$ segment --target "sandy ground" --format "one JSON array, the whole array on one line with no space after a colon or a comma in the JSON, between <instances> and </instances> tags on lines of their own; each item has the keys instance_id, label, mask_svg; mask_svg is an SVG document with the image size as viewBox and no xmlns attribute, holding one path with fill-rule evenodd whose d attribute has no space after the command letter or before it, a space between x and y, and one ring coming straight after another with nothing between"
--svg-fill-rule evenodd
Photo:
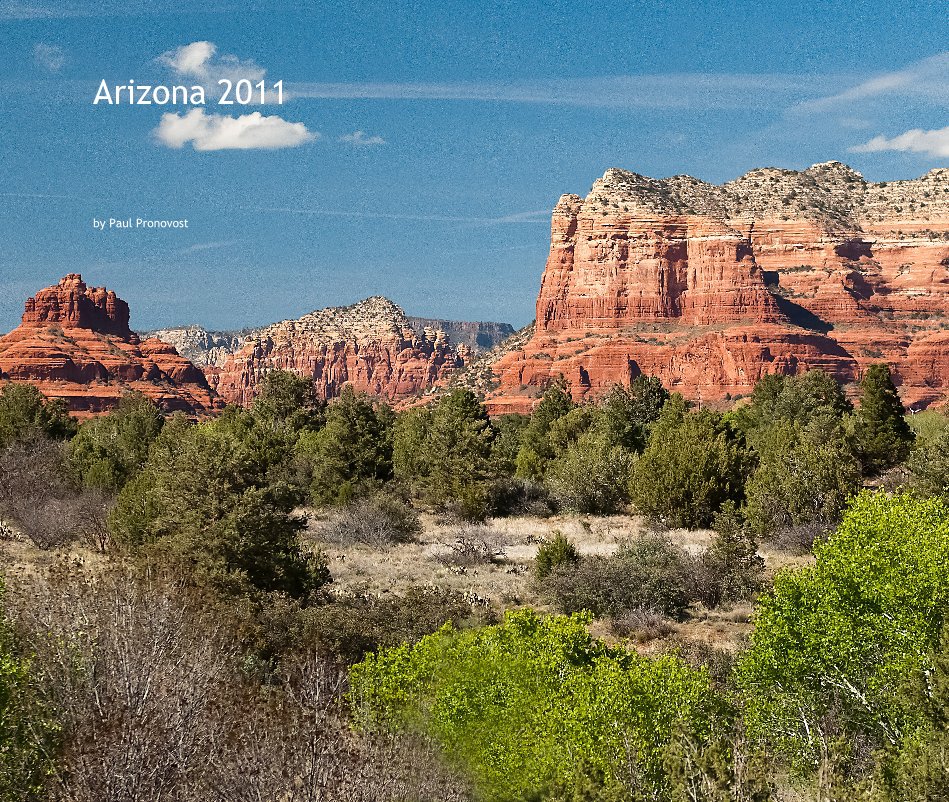
<instances>
[{"instance_id":1,"label":"sandy ground","mask_svg":"<svg viewBox=\"0 0 949 802\"><path fill-rule=\"evenodd\" d=\"M492 538L504 552L495 563L462 568L443 564L438 558L449 553L454 527L439 523L433 516L423 516L423 531L416 542L378 549L360 544L342 547L318 541L318 524L311 525L312 541L325 552L334 579L332 591L337 594L368 593L379 596L400 595L412 586L449 588L464 593L472 602L500 611L525 606L553 612L533 588L531 569L539 544L558 531L567 536L583 555L610 555L616 551L620 542L647 529L642 519L635 516L618 515L614 516L555 516L550 518L518 517L488 520ZM669 631L636 645L648 652L662 645L651 640L689 639L732 651L741 647L752 626L752 605L747 602L711 611L698 606L684 622L669 622ZM673 530L666 534L677 544L695 555L707 548L715 533L708 530ZM769 575L782 568L804 564L813 559L765 549L761 551ZM593 628L597 635L616 641L607 624L598 621Z\"/></svg>"}]
</instances>

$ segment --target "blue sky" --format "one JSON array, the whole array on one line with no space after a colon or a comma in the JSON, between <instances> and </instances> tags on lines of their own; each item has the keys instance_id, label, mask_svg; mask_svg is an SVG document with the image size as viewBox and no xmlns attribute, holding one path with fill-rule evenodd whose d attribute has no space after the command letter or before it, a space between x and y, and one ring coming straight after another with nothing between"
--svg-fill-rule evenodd
<instances>
[{"instance_id":1,"label":"blue sky","mask_svg":"<svg viewBox=\"0 0 949 802\"><path fill-rule=\"evenodd\" d=\"M0 330L17 325L24 298L70 271L114 289L129 302L138 329L194 322L213 328L259 325L374 294L387 294L413 315L529 323L548 246L550 209L564 192L583 193L610 166L656 176L686 173L719 183L760 165L800 168L831 159L846 161L872 180L910 178L949 163L949 41L945 2L649 2L276 2L264 3L61 0L0 0ZM112 84L208 83L220 76L263 76L268 84L282 79L289 95L284 105L225 107L210 103L185 121L186 107L92 105L100 79ZM92 218L188 218L188 231L95 231ZM224 120L256 113L279 120Z\"/></svg>"}]
</instances>

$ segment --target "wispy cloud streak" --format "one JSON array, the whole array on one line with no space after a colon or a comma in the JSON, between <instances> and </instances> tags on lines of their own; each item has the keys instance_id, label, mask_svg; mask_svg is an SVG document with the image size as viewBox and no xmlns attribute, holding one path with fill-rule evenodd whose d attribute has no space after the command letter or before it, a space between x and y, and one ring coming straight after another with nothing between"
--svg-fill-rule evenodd
<instances>
[{"instance_id":1,"label":"wispy cloud streak","mask_svg":"<svg viewBox=\"0 0 949 802\"><path fill-rule=\"evenodd\" d=\"M783 107L809 94L817 95L838 89L844 80L839 76L810 76L775 74L667 74L576 79L556 79L499 83L461 82L400 83L300 83L288 85L288 97L318 99L359 99L435 101L462 101L626 108L733 108L745 106L751 102L761 105Z\"/></svg>"}]
</instances>

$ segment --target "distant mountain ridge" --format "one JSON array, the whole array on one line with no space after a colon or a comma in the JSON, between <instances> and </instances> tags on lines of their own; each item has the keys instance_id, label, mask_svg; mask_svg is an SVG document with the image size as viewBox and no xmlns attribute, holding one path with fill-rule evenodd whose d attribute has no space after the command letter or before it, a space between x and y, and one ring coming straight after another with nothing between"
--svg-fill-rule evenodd
<instances>
[{"instance_id":1,"label":"distant mountain ridge","mask_svg":"<svg viewBox=\"0 0 949 802\"><path fill-rule=\"evenodd\" d=\"M210 384L226 402L246 405L252 401L263 378L272 370L288 370L311 379L320 397L333 398L347 385L393 402L419 397L442 383L487 345L492 346L514 331L508 324L447 321L410 317L395 303L383 296L373 296L355 304L316 310L295 320L285 320L254 331L242 337L236 348L220 362L216 361L205 368Z\"/></svg>"},{"instance_id":2,"label":"distant mountain ridge","mask_svg":"<svg viewBox=\"0 0 949 802\"><path fill-rule=\"evenodd\" d=\"M171 327L139 333L143 337L155 337L171 345L184 357L200 368L222 368L230 355L236 353L247 340L256 336L268 327L216 331L194 324L180 327ZM508 323L473 321L461 321L405 316L407 323L418 335L423 336L426 329L444 332L454 346L466 346L473 355L490 350L512 335L516 330ZM346 310L360 305L355 304L348 307L329 307L335 311ZM384 314L392 312L383 306L376 306L377 311L385 309ZM324 310L316 310L312 315Z\"/></svg>"}]
</instances>

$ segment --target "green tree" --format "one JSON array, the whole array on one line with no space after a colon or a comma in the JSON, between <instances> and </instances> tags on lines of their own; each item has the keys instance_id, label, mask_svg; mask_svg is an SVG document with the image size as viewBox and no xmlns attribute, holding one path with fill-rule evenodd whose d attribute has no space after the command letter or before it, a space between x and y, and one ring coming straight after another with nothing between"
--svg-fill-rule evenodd
<instances>
[{"instance_id":1,"label":"green tree","mask_svg":"<svg viewBox=\"0 0 949 802\"><path fill-rule=\"evenodd\" d=\"M542 479L546 470L546 463L555 455L549 439L550 431L555 422L569 413L576 406L572 400L567 383L563 376L559 376L546 390L540 402L532 414L530 422L524 430L516 463L516 473L518 477L538 481Z\"/></svg>"},{"instance_id":2,"label":"green tree","mask_svg":"<svg viewBox=\"0 0 949 802\"><path fill-rule=\"evenodd\" d=\"M687 411L681 396L675 395L667 403L653 429L645 450L633 466L629 486L630 498L641 513L667 527L701 527L710 525L716 513L727 500L739 502L743 499L745 476L750 467L750 459L742 438L719 414L704 410L695 413Z\"/></svg>"},{"instance_id":3,"label":"green tree","mask_svg":"<svg viewBox=\"0 0 949 802\"><path fill-rule=\"evenodd\" d=\"M847 502L860 488L861 469L843 426L832 418L817 418L805 425L780 419L758 437L759 464L746 487L746 516L754 531L760 535L768 535L780 529L814 522L831 525L837 522Z\"/></svg>"},{"instance_id":4,"label":"green tree","mask_svg":"<svg viewBox=\"0 0 949 802\"><path fill-rule=\"evenodd\" d=\"M892 379L889 368L886 364L874 364L867 369L861 384L863 391L855 425L856 435L865 472L874 475L887 468L905 461L910 451L914 438L914 433L905 420L905 411Z\"/></svg>"},{"instance_id":5,"label":"green tree","mask_svg":"<svg viewBox=\"0 0 949 802\"><path fill-rule=\"evenodd\" d=\"M456 389L425 409L402 413L396 427L394 461L396 477L410 486L421 499L437 508L453 508L466 518L481 518L488 513L493 479L492 448L494 432L484 406L474 394L467 390Z\"/></svg>"},{"instance_id":6,"label":"green tree","mask_svg":"<svg viewBox=\"0 0 949 802\"><path fill-rule=\"evenodd\" d=\"M649 428L660 416L663 406L670 396L658 378L642 375L635 378L627 389L617 384L606 395L601 405L602 414L598 427L610 442L629 450L639 452L643 450L647 441Z\"/></svg>"},{"instance_id":7,"label":"green tree","mask_svg":"<svg viewBox=\"0 0 949 802\"><path fill-rule=\"evenodd\" d=\"M778 422L796 423L805 427L816 419L830 419L841 421L852 412L853 406L846 397L840 384L826 372L819 370L812 370L801 374L787 377L771 375L764 376L755 386L749 403L736 409L729 417L736 426L744 432L751 446L758 448L760 438L766 437L771 426Z\"/></svg>"},{"instance_id":8,"label":"green tree","mask_svg":"<svg viewBox=\"0 0 949 802\"><path fill-rule=\"evenodd\" d=\"M491 421L495 431L495 436L492 443L492 455L493 471L496 477L513 476L516 470L516 463L524 431L530 422L530 416L513 413L497 416Z\"/></svg>"},{"instance_id":9,"label":"green tree","mask_svg":"<svg viewBox=\"0 0 949 802\"><path fill-rule=\"evenodd\" d=\"M564 453L549 465L545 482L551 494L562 509L580 513L606 514L618 511L628 499L628 484L633 455L622 446L614 445L604 436L591 431L583 435L566 449ZM563 423L573 412L558 421Z\"/></svg>"},{"instance_id":10,"label":"green tree","mask_svg":"<svg viewBox=\"0 0 949 802\"><path fill-rule=\"evenodd\" d=\"M192 426L178 418L170 420L152 446L144 470L124 487L109 518L110 529L117 542L174 560L188 570L194 579L233 596L277 591L304 601L330 577L319 558L310 558L301 551L298 536L306 522L294 513L300 495L282 477L281 456L250 414L230 408L215 421Z\"/></svg>"},{"instance_id":11,"label":"green tree","mask_svg":"<svg viewBox=\"0 0 949 802\"><path fill-rule=\"evenodd\" d=\"M872 746L895 745L919 724L919 714L900 691L907 680L930 668L928 656L937 645L949 605L949 510L939 501L866 492L855 499L835 534L815 547L816 565L779 572L772 591L762 599L749 651L739 661L738 676L746 701L750 732L781 750L798 766L814 768L829 761L828 750L837 736Z\"/></svg>"},{"instance_id":12,"label":"green tree","mask_svg":"<svg viewBox=\"0 0 949 802\"><path fill-rule=\"evenodd\" d=\"M289 371L277 370L266 375L252 406L252 412L255 418L287 433L288 437L295 439L301 432L318 430L321 426L325 404L318 399L312 380L297 375Z\"/></svg>"},{"instance_id":13,"label":"green tree","mask_svg":"<svg viewBox=\"0 0 949 802\"><path fill-rule=\"evenodd\" d=\"M429 469L424 485L427 499L435 505L457 504L464 517L482 517L487 511L491 480L491 450L494 433L484 406L474 393L464 390L456 390L438 401L432 410L431 423L428 431L427 446L430 450Z\"/></svg>"},{"instance_id":14,"label":"green tree","mask_svg":"<svg viewBox=\"0 0 949 802\"><path fill-rule=\"evenodd\" d=\"M164 424L164 418L156 405L141 393L128 393L122 397L117 408L109 414L85 421L67 448L68 465L77 482L83 486L118 491L144 467L151 444L159 434Z\"/></svg>"},{"instance_id":15,"label":"green tree","mask_svg":"<svg viewBox=\"0 0 949 802\"><path fill-rule=\"evenodd\" d=\"M47 399L34 385L22 383L9 382L0 389L0 448L17 439L27 439L31 437L46 437L54 439L68 439L76 432L76 421L69 416L65 403L60 399Z\"/></svg>"},{"instance_id":16,"label":"green tree","mask_svg":"<svg viewBox=\"0 0 949 802\"><path fill-rule=\"evenodd\" d=\"M308 431L301 435L296 447L297 454L307 467L309 475L309 493L314 504L344 503L354 498L372 493L393 476L393 428L395 418L391 408L355 391L347 384L338 399L327 407L324 426L316 431Z\"/></svg>"}]
</instances>

